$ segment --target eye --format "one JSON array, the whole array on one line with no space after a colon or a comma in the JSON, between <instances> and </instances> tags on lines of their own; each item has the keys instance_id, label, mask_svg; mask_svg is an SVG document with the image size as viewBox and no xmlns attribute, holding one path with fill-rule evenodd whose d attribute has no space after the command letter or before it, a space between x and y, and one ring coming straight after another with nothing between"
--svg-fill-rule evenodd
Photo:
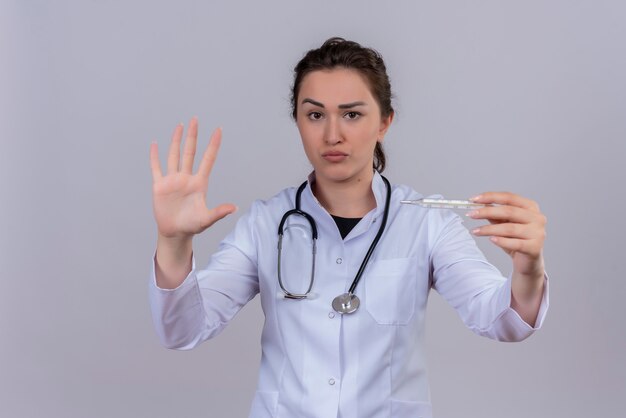
<instances>
[{"instance_id":1,"label":"eye","mask_svg":"<svg viewBox=\"0 0 626 418\"><path fill-rule=\"evenodd\" d=\"M361 115L361 113L354 111L350 111L345 114L344 117L350 120L354 120L358 119Z\"/></svg>"},{"instance_id":2,"label":"eye","mask_svg":"<svg viewBox=\"0 0 626 418\"><path fill-rule=\"evenodd\" d=\"M309 113L307 115L310 120L320 120L322 117L323 116L321 112L313 111Z\"/></svg>"}]
</instances>

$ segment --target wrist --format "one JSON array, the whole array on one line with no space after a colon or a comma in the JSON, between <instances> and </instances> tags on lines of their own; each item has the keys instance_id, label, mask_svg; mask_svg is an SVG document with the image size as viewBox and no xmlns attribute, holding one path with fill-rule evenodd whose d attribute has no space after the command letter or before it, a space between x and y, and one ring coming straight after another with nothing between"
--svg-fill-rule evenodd
<instances>
[{"instance_id":1,"label":"wrist","mask_svg":"<svg viewBox=\"0 0 626 418\"><path fill-rule=\"evenodd\" d=\"M514 270L513 275L518 277L523 280L527 282L539 282L543 280L545 276L545 271L542 266L542 268L535 269L531 271L519 272Z\"/></svg>"},{"instance_id":2,"label":"wrist","mask_svg":"<svg viewBox=\"0 0 626 418\"><path fill-rule=\"evenodd\" d=\"M178 287L191 270L193 250L192 241L192 237L184 238L170 238L159 236L157 242L155 262L156 279L158 287L172 289Z\"/></svg>"},{"instance_id":3,"label":"wrist","mask_svg":"<svg viewBox=\"0 0 626 418\"><path fill-rule=\"evenodd\" d=\"M543 256L539 255L540 256L534 259L528 259L530 258L515 260L519 262L513 262L513 275L522 278L527 281L538 281L542 280L545 274L545 268Z\"/></svg>"},{"instance_id":4,"label":"wrist","mask_svg":"<svg viewBox=\"0 0 626 418\"><path fill-rule=\"evenodd\" d=\"M163 265L172 266L185 266L190 263L191 258L193 251L193 236L185 237L166 237L159 235L157 241L157 248L156 253L158 262Z\"/></svg>"},{"instance_id":5,"label":"wrist","mask_svg":"<svg viewBox=\"0 0 626 418\"><path fill-rule=\"evenodd\" d=\"M157 240L157 245L160 246L166 247L171 250L192 248L193 235L168 236L158 233Z\"/></svg>"}]
</instances>

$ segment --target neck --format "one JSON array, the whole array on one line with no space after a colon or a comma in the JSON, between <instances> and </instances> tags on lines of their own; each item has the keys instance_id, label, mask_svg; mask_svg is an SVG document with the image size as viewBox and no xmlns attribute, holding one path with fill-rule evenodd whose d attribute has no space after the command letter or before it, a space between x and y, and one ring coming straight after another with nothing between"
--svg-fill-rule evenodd
<instances>
[{"instance_id":1,"label":"neck","mask_svg":"<svg viewBox=\"0 0 626 418\"><path fill-rule=\"evenodd\" d=\"M369 212L376 207L376 201L372 188L373 172L370 172L369 176L359 177L342 182L334 182L323 179L317 179L313 185L313 190L314 194L320 203L330 214L341 217L348 218L362 218Z\"/></svg>"}]
</instances>

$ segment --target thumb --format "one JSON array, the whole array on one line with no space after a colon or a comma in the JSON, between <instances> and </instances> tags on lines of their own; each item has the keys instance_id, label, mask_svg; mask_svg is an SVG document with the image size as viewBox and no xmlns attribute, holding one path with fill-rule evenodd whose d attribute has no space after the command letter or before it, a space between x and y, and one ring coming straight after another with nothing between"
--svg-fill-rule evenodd
<instances>
[{"instance_id":1,"label":"thumb","mask_svg":"<svg viewBox=\"0 0 626 418\"><path fill-rule=\"evenodd\" d=\"M237 211L238 207L233 204L221 204L207 211L205 220L204 221L204 229L205 229L211 226L216 222L220 220L228 215L233 213Z\"/></svg>"}]
</instances>

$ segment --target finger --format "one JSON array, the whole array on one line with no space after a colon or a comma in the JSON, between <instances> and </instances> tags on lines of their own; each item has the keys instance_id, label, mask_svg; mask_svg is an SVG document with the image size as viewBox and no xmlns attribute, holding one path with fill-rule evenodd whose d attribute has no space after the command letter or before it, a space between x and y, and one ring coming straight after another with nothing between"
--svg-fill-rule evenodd
<instances>
[{"instance_id":1,"label":"finger","mask_svg":"<svg viewBox=\"0 0 626 418\"><path fill-rule=\"evenodd\" d=\"M170 174L178 172L180 155L180 146L183 130L183 125L181 122L175 129L173 134L172 139L169 150L167 166L167 170L168 174Z\"/></svg>"},{"instance_id":2,"label":"finger","mask_svg":"<svg viewBox=\"0 0 626 418\"><path fill-rule=\"evenodd\" d=\"M527 240L511 238L501 237L491 237L490 239L493 243L509 253L513 252L517 252L529 255L535 257L539 256L541 253L541 245L532 240Z\"/></svg>"},{"instance_id":3,"label":"finger","mask_svg":"<svg viewBox=\"0 0 626 418\"><path fill-rule=\"evenodd\" d=\"M152 142L150 148L150 161L152 174L153 182L158 180L162 177L162 173L159 160L158 151L158 146L156 142Z\"/></svg>"},{"instance_id":4,"label":"finger","mask_svg":"<svg viewBox=\"0 0 626 418\"><path fill-rule=\"evenodd\" d=\"M492 223L496 223L509 222L526 224L537 221L541 218L537 213L530 210L513 206L489 206L466 213L468 214L465 215L473 219L485 219Z\"/></svg>"},{"instance_id":5,"label":"finger","mask_svg":"<svg viewBox=\"0 0 626 418\"><path fill-rule=\"evenodd\" d=\"M473 229L472 232L475 236L494 236L510 238L525 239L536 239L541 237L540 228L535 227L528 225L513 223L499 223L501 224L487 225Z\"/></svg>"},{"instance_id":6,"label":"finger","mask_svg":"<svg viewBox=\"0 0 626 418\"><path fill-rule=\"evenodd\" d=\"M205 151L201 162L198 171L198 173L200 176L208 178L213 166L221 143L222 129L218 127L211 136L210 141Z\"/></svg>"},{"instance_id":7,"label":"finger","mask_svg":"<svg viewBox=\"0 0 626 418\"><path fill-rule=\"evenodd\" d=\"M191 174L193 169L193 164L196 150L197 138L198 126L198 122L196 117L191 119L184 147L182 161L182 172L184 173Z\"/></svg>"},{"instance_id":8,"label":"finger","mask_svg":"<svg viewBox=\"0 0 626 418\"><path fill-rule=\"evenodd\" d=\"M230 204L222 204L212 209L208 210L207 215L204 222L204 227L205 229L211 226L216 222L220 220L226 216L237 211L238 209L236 205Z\"/></svg>"},{"instance_id":9,"label":"finger","mask_svg":"<svg viewBox=\"0 0 626 418\"><path fill-rule=\"evenodd\" d=\"M510 192L486 192L469 199L472 201L478 203L508 205L527 209L539 212L539 206L535 201Z\"/></svg>"}]
</instances>

